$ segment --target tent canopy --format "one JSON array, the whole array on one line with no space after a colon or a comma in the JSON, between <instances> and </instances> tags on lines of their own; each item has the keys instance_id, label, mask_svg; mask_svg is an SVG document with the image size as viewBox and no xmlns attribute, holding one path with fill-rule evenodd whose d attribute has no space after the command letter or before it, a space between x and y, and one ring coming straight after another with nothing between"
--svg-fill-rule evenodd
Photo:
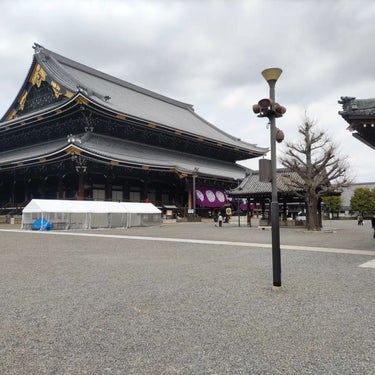
<instances>
[{"instance_id":1,"label":"tent canopy","mask_svg":"<svg viewBox=\"0 0 375 375\"><path fill-rule=\"evenodd\" d=\"M160 210L151 203L123 202L99 201L59 200L45 199L32 199L29 203L23 210L23 213L39 212L52 213L52 212L57 213L160 213Z\"/></svg>"},{"instance_id":2,"label":"tent canopy","mask_svg":"<svg viewBox=\"0 0 375 375\"><path fill-rule=\"evenodd\" d=\"M23 210L22 215L22 229L31 229L36 220L40 219L49 221L54 229L61 229L65 230L72 229L116 228L127 228L135 226L142 226L159 225L161 222L161 211L151 203L122 202L100 201L93 201L33 199Z\"/></svg>"}]
</instances>

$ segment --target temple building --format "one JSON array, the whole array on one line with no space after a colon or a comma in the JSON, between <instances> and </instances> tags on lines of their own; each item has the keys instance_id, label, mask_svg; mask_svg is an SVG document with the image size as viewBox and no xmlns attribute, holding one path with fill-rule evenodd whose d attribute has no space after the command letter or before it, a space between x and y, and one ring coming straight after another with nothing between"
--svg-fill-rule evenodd
<instances>
[{"instance_id":1,"label":"temple building","mask_svg":"<svg viewBox=\"0 0 375 375\"><path fill-rule=\"evenodd\" d=\"M267 225L271 224L270 208L272 188L271 182L262 181L259 171L253 171L244 178L239 186L227 191L228 195L234 199L239 209L247 212L248 220L248 225L250 222L250 216L258 216L262 217L261 224ZM306 215L305 201L299 196L288 186L288 182L291 177L295 179L300 179L297 173L289 171L284 168L277 169L276 180L278 195L278 200L280 208L280 214L281 224L288 225L295 224L295 222L286 222L290 219L297 219L298 215L302 213Z\"/></svg>"},{"instance_id":2,"label":"temple building","mask_svg":"<svg viewBox=\"0 0 375 375\"><path fill-rule=\"evenodd\" d=\"M348 129L352 134L357 139L373 149L375 149L375 99L357 99L354 97L349 97L341 97L338 103L342 105L343 109L339 113L345 121L349 124ZM353 183L350 185L343 188L342 199L342 210L340 214L345 217L351 216L350 200L354 194L356 189L361 188L375 189L375 182L361 182L359 183Z\"/></svg>"},{"instance_id":3,"label":"temple building","mask_svg":"<svg viewBox=\"0 0 375 375\"><path fill-rule=\"evenodd\" d=\"M248 170L236 162L264 155L269 150L246 142L224 132L196 114L192 105L172 99L93 69L35 44L31 66L17 96L2 118L0 124L0 207L24 207L32 198L47 199L63 199L129 201L139 202L148 201L158 206L171 205L187 210L197 207L220 207L226 203L225 190L237 186ZM199 197L192 193L199 190ZM202 191L208 194L202 198Z\"/></svg>"},{"instance_id":4,"label":"temple building","mask_svg":"<svg viewBox=\"0 0 375 375\"><path fill-rule=\"evenodd\" d=\"M374 149L375 149L375 99L357 99L354 97L341 97L341 100L337 103L342 104L343 110L338 112L349 125L348 130L351 131L353 136L365 144Z\"/></svg>"}]
</instances>

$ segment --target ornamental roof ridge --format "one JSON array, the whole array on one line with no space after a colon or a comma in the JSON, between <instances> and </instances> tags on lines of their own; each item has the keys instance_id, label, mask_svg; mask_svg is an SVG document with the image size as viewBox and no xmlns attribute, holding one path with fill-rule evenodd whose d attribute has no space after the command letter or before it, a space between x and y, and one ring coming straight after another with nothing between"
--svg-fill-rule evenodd
<instances>
[{"instance_id":1,"label":"ornamental roof ridge","mask_svg":"<svg viewBox=\"0 0 375 375\"><path fill-rule=\"evenodd\" d=\"M374 109L375 111L375 98L363 99L357 99L356 97L342 96L341 96L340 100L337 102L342 105L343 109L343 111L338 112L341 114L347 112L353 112L363 110L369 110Z\"/></svg>"},{"instance_id":2,"label":"ornamental roof ridge","mask_svg":"<svg viewBox=\"0 0 375 375\"><path fill-rule=\"evenodd\" d=\"M71 74L66 71L53 55L45 54L43 49L38 49L35 53L35 57L38 62L42 65L44 69L54 77L59 83L63 83L66 87L75 92L77 92L78 88L81 84L79 80Z\"/></svg>"}]
</instances>

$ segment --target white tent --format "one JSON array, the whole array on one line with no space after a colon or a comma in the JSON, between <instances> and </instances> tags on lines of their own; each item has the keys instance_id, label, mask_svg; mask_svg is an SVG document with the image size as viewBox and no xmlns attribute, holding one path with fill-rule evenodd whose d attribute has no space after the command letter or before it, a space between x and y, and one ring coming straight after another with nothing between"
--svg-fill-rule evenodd
<instances>
[{"instance_id":1,"label":"white tent","mask_svg":"<svg viewBox=\"0 0 375 375\"><path fill-rule=\"evenodd\" d=\"M161 211L150 203L121 202L99 201L60 200L38 199L34 199L23 209L22 216L22 229L31 229L34 222L39 219L46 220L52 224L53 229L85 229L125 227L159 225L161 222Z\"/></svg>"}]
</instances>

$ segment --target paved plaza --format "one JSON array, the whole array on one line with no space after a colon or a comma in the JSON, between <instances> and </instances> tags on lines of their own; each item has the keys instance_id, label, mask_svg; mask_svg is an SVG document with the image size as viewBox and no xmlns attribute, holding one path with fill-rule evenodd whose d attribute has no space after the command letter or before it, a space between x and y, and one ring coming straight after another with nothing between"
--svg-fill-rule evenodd
<instances>
[{"instance_id":1,"label":"paved plaza","mask_svg":"<svg viewBox=\"0 0 375 375\"><path fill-rule=\"evenodd\" d=\"M64 232L42 232L20 231L18 225L2 225L0 229L0 374L257 374L375 374L375 241L369 221L358 227L355 221L326 221L320 233L311 233L302 228L281 228L283 291L275 291L272 287L271 232L268 228L248 227L233 220L221 228L215 226L213 222L164 224L158 227Z\"/></svg>"}]
</instances>

